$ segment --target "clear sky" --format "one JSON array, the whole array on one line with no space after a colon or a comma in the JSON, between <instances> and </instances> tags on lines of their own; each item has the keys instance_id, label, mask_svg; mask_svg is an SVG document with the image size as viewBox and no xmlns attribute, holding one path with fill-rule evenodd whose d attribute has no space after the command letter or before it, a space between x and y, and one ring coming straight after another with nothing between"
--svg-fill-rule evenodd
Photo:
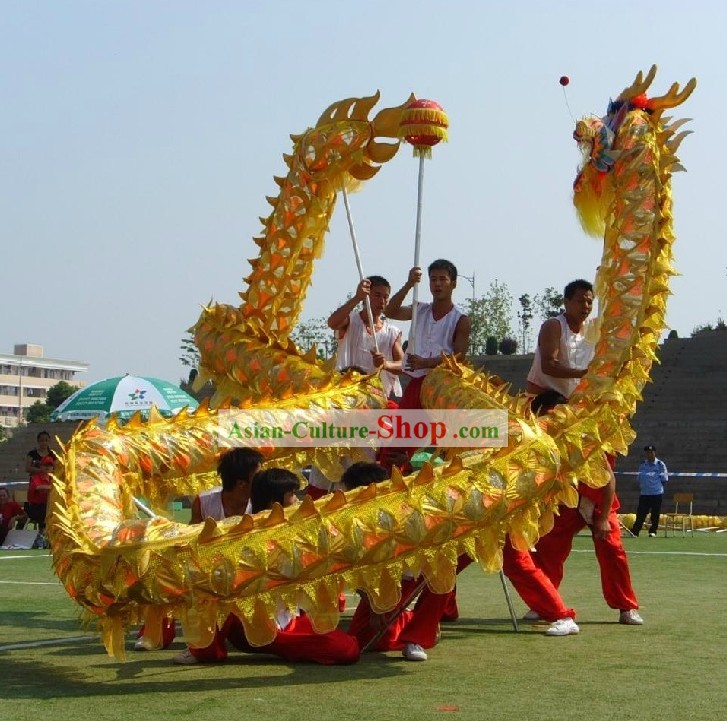
<instances>
[{"instance_id":1,"label":"clear sky","mask_svg":"<svg viewBox=\"0 0 727 721\"><path fill-rule=\"evenodd\" d=\"M697 75L699 88L676 115L695 118L679 154L689 173L674 176L677 269L667 320L682 335L725 314L727 248L721 236L724 196L726 81L724 50L727 15L723 2L534 2L343 0L77 2L4 0L0 5L0 203L2 303L0 353L26 342L44 345L46 356L90 362L87 382L127 372L176 380L186 374L178 359L180 339L210 298L235 305L257 248L251 241L270 209L264 198L277 193L272 177L285 173L281 154L290 151L289 133L304 131L332 101L382 91L379 108L401 104L410 92L441 102L451 117L450 143L437 147L425 173L422 262L447 256L467 275L475 274L478 296L494 279L507 283L514 297L594 274L601 244L583 235L573 213L569 194L579 156L571 136L573 125L557 78L569 75L568 100L574 116L604 112L608 101L654 62L660 66L653 92ZM366 272L387 275L396 290L403 282L413 257L417 164L405 147L351 202ZM339 202L323 259L317 262L302 317L326 316L358 282L342 206ZM471 295L470 283L460 280L458 299Z\"/></svg>"}]
</instances>

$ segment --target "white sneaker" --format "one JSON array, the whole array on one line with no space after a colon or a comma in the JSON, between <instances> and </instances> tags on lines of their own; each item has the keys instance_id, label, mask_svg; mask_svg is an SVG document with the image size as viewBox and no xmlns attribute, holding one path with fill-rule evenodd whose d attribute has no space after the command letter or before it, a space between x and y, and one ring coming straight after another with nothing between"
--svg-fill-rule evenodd
<instances>
[{"instance_id":1,"label":"white sneaker","mask_svg":"<svg viewBox=\"0 0 727 721\"><path fill-rule=\"evenodd\" d=\"M533 622L542 620L539 614L535 611L530 609L523 615L522 620L526 622Z\"/></svg>"},{"instance_id":2,"label":"white sneaker","mask_svg":"<svg viewBox=\"0 0 727 721\"><path fill-rule=\"evenodd\" d=\"M574 635L579 633L579 627L572 618L563 618L552 623L546 631L544 635L553 636L561 636Z\"/></svg>"},{"instance_id":3,"label":"white sneaker","mask_svg":"<svg viewBox=\"0 0 727 721\"><path fill-rule=\"evenodd\" d=\"M141 636L135 641L134 648L135 651L152 651L161 649L161 644L154 644L149 638L145 636Z\"/></svg>"},{"instance_id":4,"label":"white sneaker","mask_svg":"<svg viewBox=\"0 0 727 721\"><path fill-rule=\"evenodd\" d=\"M409 661L426 661L429 657L420 644L407 643L402 652L404 658Z\"/></svg>"},{"instance_id":5,"label":"white sneaker","mask_svg":"<svg viewBox=\"0 0 727 721\"><path fill-rule=\"evenodd\" d=\"M656 537L658 535L655 533L651 533L651 532L648 534L650 538Z\"/></svg>"},{"instance_id":6,"label":"white sneaker","mask_svg":"<svg viewBox=\"0 0 727 721\"><path fill-rule=\"evenodd\" d=\"M620 624L629 625L643 625L644 621L640 615L634 608L630 610L625 610L620 612L619 621Z\"/></svg>"},{"instance_id":7,"label":"white sneaker","mask_svg":"<svg viewBox=\"0 0 727 721\"><path fill-rule=\"evenodd\" d=\"M174 664L186 665L191 665L199 663L199 659L192 654L189 648L186 648L185 650L177 655L173 659Z\"/></svg>"}]
</instances>

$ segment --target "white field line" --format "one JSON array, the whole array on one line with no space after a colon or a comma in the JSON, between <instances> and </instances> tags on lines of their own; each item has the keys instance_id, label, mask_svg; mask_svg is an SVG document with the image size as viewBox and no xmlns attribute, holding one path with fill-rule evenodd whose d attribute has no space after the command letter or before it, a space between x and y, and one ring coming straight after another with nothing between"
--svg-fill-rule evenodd
<instances>
[{"instance_id":1,"label":"white field line","mask_svg":"<svg viewBox=\"0 0 727 721\"><path fill-rule=\"evenodd\" d=\"M626 551L628 555L655 555L678 556L720 557L727 557L727 553L714 553L700 552L678 551L637 551L627 548ZM572 549L572 553L593 553L593 549Z\"/></svg>"},{"instance_id":2,"label":"white field line","mask_svg":"<svg viewBox=\"0 0 727 721\"><path fill-rule=\"evenodd\" d=\"M5 560L27 559L44 558L49 558L52 556L49 554L37 554L33 555L18 555L0 556L0 561Z\"/></svg>"},{"instance_id":3,"label":"white field line","mask_svg":"<svg viewBox=\"0 0 727 721\"><path fill-rule=\"evenodd\" d=\"M4 580L0 580L0 584L30 585L41 585L60 586L60 581L52 582L42 582L20 581Z\"/></svg>"}]
</instances>

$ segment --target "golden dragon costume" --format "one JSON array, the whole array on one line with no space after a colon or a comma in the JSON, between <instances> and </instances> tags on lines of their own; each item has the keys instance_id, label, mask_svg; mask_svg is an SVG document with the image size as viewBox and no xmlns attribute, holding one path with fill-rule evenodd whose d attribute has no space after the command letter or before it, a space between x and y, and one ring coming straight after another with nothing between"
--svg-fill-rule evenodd
<instances>
[{"instance_id":1,"label":"golden dragon costume","mask_svg":"<svg viewBox=\"0 0 727 721\"><path fill-rule=\"evenodd\" d=\"M425 408L504 409L510 414L508 447L450 452L447 465L405 477L395 472L390 482L345 494L337 492L314 503L308 497L296 508L187 526L160 517L139 519L133 497L142 496L158 510L170 496L196 493L217 484L215 469L220 450L219 410L202 405L195 413L166 420L153 413L146 423L137 418L125 426L86 424L69 441L53 489L48 519L54 567L70 596L83 608L86 620L98 619L108 653L123 659L125 630L144 620L152 640L168 614L181 620L187 640L200 646L210 642L216 622L231 612L240 616L251 644L267 644L275 635L274 613L282 606L305 608L318 632L334 628L338 621L337 596L342 589L365 589L376 611L387 611L399 601L401 575L406 571L424 574L435 592L453 588L457 555L467 553L489 570L499 569L505 533L520 547L529 547L550 527L557 503L574 503L576 477L596 486L604 484L603 450L624 453L633 436L629 423L649 374L664 321L673 240L670 177L680 167L674 153L683 136L661 113L684 102L696 85L692 79L681 92L676 84L662 97L647 99L645 93L656 74L654 67L644 80L641 72L610 107L606 118L579 121L574 137L586 148L585 165L575 186L575 200L587 227L604 233L604 247L596 285L601 323L595 358L570 403L543 420L532 418L526 397L509 395L502 381L449 359L428 376L421 393ZM369 180L396 152L403 105L368 117L379 95L332 104L313 128L293 138L293 153L284 157L289 171L266 219L240 308L217 305L205 308L194 330L201 357L201 380L212 378L218 391L212 406L258 408L378 408L384 401L379 379L337 374L311 352L303 356L288 337L299 315L315 259L320 255L338 189L352 181ZM312 461L326 469L334 460L332 449L276 449L269 454L274 463L296 469Z\"/></svg>"}]
</instances>

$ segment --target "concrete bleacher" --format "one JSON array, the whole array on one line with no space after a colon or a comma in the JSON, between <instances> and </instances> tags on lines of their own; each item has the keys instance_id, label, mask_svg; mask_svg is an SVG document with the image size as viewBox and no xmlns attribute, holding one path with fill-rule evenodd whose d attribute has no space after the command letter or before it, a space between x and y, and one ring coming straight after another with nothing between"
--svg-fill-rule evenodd
<instances>
[{"instance_id":1,"label":"concrete bleacher","mask_svg":"<svg viewBox=\"0 0 727 721\"><path fill-rule=\"evenodd\" d=\"M24 496L28 479L25 469L26 456L30 450L36 447L36 437L39 432L45 430L51 435L51 447L56 453L60 453L60 449L57 439L65 444L78 426L78 422L58 423L30 424L15 430L12 438L0 443L0 484L9 484L11 489L15 490L15 498L20 501L25 500Z\"/></svg>"}]
</instances>

